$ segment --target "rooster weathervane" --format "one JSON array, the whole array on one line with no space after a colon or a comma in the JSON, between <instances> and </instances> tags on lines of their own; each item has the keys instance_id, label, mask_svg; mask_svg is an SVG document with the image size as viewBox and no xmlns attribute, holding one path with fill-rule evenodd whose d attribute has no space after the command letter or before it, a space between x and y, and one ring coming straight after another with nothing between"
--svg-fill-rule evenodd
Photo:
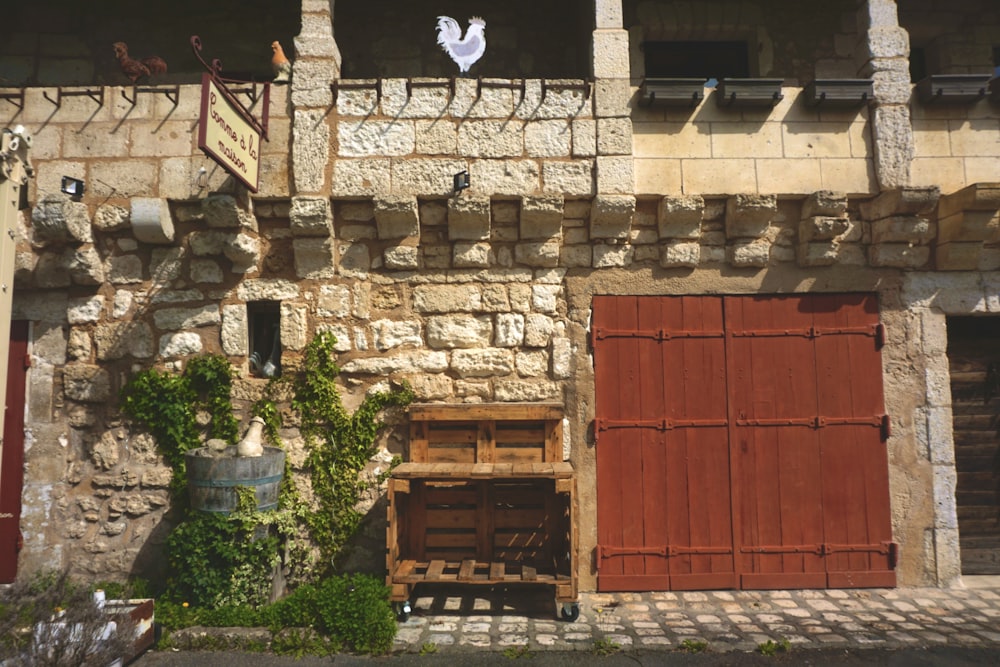
<instances>
[{"instance_id":1,"label":"rooster weathervane","mask_svg":"<svg viewBox=\"0 0 1000 667\"><path fill-rule=\"evenodd\" d=\"M464 37L458 23L453 18L439 15L437 25L437 42L449 56L459 66L461 74L466 74L471 66L481 58L486 49L485 26L485 20L479 17L473 17L468 20L469 26Z\"/></svg>"}]
</instances>

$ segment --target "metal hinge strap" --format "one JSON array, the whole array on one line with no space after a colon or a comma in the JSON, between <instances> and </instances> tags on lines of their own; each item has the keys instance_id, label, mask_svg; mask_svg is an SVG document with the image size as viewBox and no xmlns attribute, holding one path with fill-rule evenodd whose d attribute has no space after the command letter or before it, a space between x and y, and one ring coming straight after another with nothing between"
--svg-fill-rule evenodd
<instances>
[{"instance_id":1,"label":"metal hinge strap","mask_svg":"<svg viewBox=\"0 0 1000 667\"><path fill-rule=\"evenodd\" d=\"M872 552L891 556L897 548L892 542L882 542L877 544L846 544L824 543L804 545L759 546L741 547L740 553L763 554L810 553L822 556L830 555L836 553L851 553Z\"/></svg>"},{"instance_id":2,"label":"metal hinge strap","mask_svg":"<svg viewBox=\"0 0 1000 667\"><path fill-rule=\"evenodd\" d=\"M738 426L756 426L760 427L779 426L803 426L818 429L828 426L847 425L870 426L879 428L881 440L886 441L891 434L891 423L887 413L870 417L835 417L821 416L797 418L768 418L752 419L740 418L735 421Z\"/></svg>"},{"instance_id":3,"label":"metal hinge strap","mask_svg":"<svg viewBox=\"0 0 1000 667\"><path fill-rule=\"evenodd\" d=\"M789 337L794 336L814 339L826 335L862 335L877 338L884 337L884 328L881 332L882 324L877 324L847 327L818 327L814 326L805 328L782 329L734 330L730 332L732 337Z\"/></svg>"},{"instance_id":4,"label":"metal hinge strap","mask_svg":"<svg viewBox=\"0 0 1000 667\"><path fill-rule=\"evenodd\" d=\"M656 420L622 420L596 419L596 426L598 431L627 428L650 428L662 431L667 431L680 428L715 427L723 427L728 425L728 420L723 419L683 420L665 418Z\"/></svg>"},{"instance_id":5,"label":"metal hinge strap","mask_svg":"<svg viewBox=\"0 0 1000 667\"><path fill-rule=\"evenodd\" d=\"M621 330L598 328L594 331L595 340L603 340L609 338L645 338L660 341L666 341L674 339L724 338L725 332L720 330L714 331L698 330L694 331L661 329L655 330Z\"/></svg>"},{"instance_id":6,"label":"metal hinge strap","mask_svg":"<svg viewBox=\"0 0 1000 667\"><path fill-rule=\"evenodd\" d=\"M611 547L603 545L597 545L599 559L604 559L613 557L632 556L651 556L671 557L683 555L725 555L732 554L732 547L707 547L701 546L691 547L668 545L625 547Z\"/></svg>"}]
</instances>

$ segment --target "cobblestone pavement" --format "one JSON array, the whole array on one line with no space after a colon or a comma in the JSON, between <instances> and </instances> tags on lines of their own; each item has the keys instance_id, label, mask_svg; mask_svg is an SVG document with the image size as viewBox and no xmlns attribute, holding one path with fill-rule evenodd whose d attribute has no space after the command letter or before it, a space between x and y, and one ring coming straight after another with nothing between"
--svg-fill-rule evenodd
<instances>
[{"instance_id":1,"label":"cobblestone pavement","mask_svg":"<svg viewBox=\"0 0 1000 667\"><path fill-rule=\"evenodd\" d=\"M468 588L417 588L410 619L399 624L395 650L401 652L496 651L593 650L612 641L622 649L676 650L704 641L712 652L757 650L761 644L788 642L788 648L845 648L886 649L948 645L1000 649L1000 586L991 581L987 587L768 591L659 592L635 594L580 594L580 617L571 623L556 619L557 609L550 594L522 587L499 590Z\"/></svg>"}]
</instances>

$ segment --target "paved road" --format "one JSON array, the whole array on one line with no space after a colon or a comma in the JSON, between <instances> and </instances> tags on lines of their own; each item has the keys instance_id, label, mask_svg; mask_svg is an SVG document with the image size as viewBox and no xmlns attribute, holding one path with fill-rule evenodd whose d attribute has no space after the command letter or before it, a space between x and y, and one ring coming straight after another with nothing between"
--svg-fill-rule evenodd
<instances>
[{"instance_id":1,"label":"paved road","mask_svg":"<svg viewBox=\"0 0 1000 667\"><path fill-rule=\"evenodd\" d=\"M345 656L297 661L270 656L181 652L150 653L135 663L140 667L211 664L251 667L258 665L330 665L377 664L508 665L514 659L546 664L657 665L915 665L1000 665L1000 582L990 582L984 587L943 589L923 588L780 591L732 591L581 594L579 618L571 622L560 621L549 589L441 587L417 591L410 619L399 624L392 656L376 659ZM758 648L769 641L789 648L771 657L757 653ZM196 630L175 632L172 640L180 645L200 633ZM684 650L697 642L707 644L707 652L693 655ZM614 655L595 655L597 649L613 644L618 650Z\"/></svg>"}]
</instances>

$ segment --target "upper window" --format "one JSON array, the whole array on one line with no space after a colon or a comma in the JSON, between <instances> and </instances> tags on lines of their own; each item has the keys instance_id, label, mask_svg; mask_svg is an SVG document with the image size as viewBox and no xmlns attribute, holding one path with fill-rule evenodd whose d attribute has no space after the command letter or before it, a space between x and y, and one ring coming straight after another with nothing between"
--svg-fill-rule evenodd
<instances>
[{"instance_id":1,"label":"upper window","mask_svg":"<svg viewBox=\"0 0 1000 667\"><path fill-rule=\"evenodd\" d=\"M749 51L747 41L665 41L663 42L646 42L643 46L645 62L645 76L650 77L684 77L712 79L747 77L751 75L749 63Z\"/></svg>"}]
</instances>

